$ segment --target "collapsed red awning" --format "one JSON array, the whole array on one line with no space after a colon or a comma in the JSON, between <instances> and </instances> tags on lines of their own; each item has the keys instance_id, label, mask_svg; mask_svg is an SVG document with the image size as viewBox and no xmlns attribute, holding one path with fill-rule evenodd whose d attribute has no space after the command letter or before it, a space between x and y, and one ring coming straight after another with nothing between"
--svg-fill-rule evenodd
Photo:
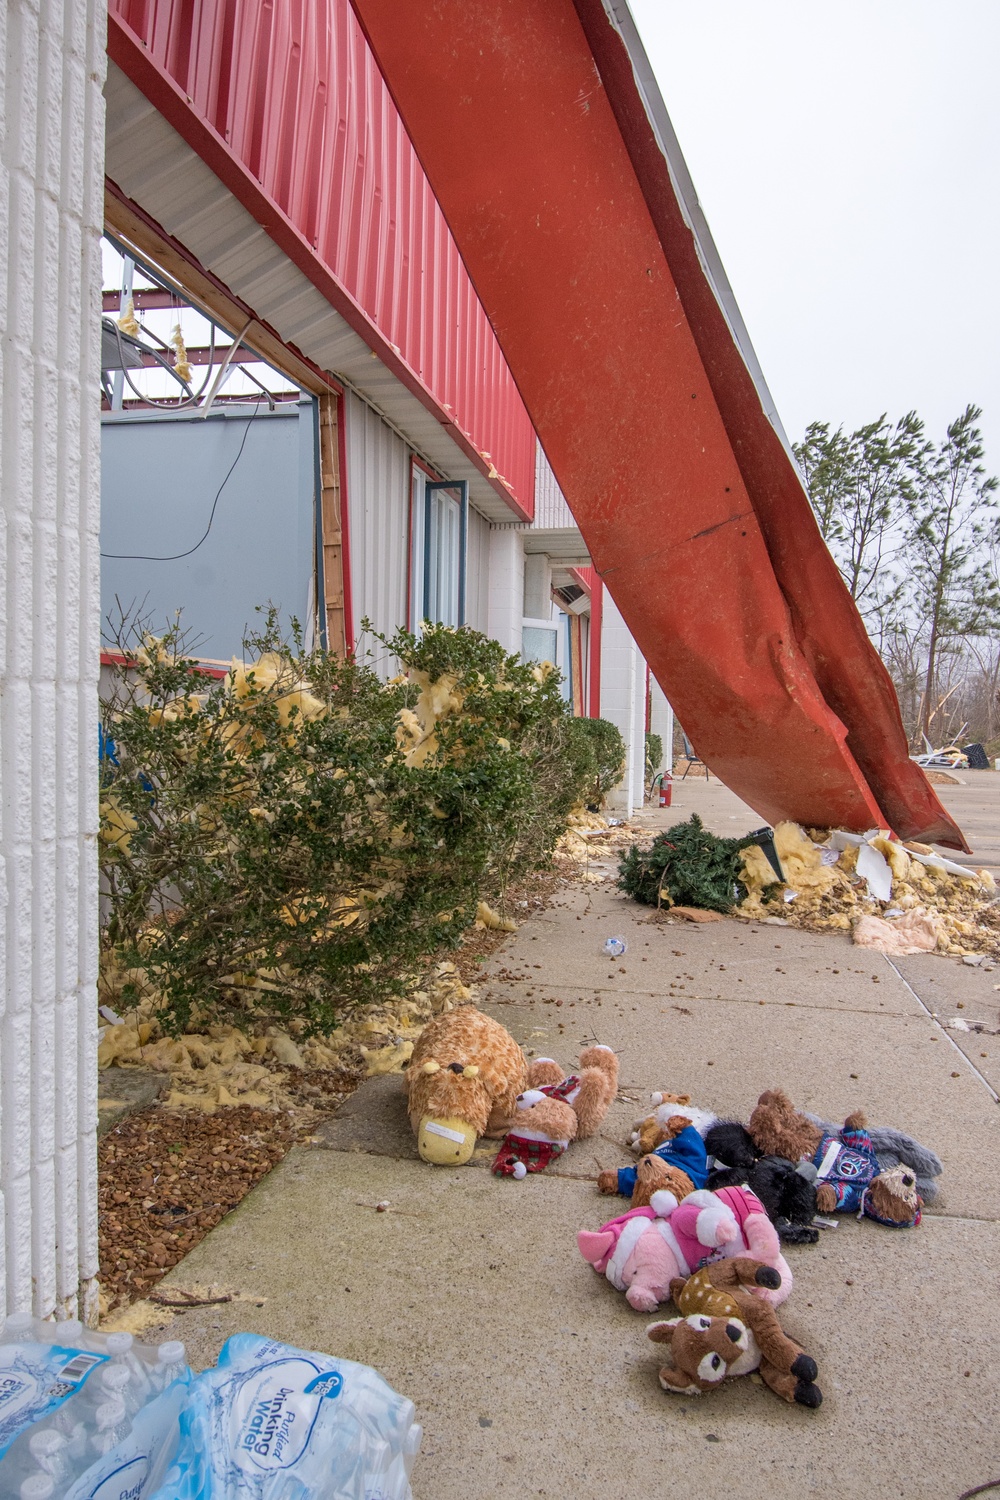
<instances>
[{"instance_id":1,"label":"collapsed red awning","mask_svg":"<svg viewBox=\"0 0 1000 1500\"><path fill-rule=\"evenodd\" d=\"M963 837L908 754L894 691L816 526L794 466L765 409L766 394L711 244L697 216L658 96L643 71L627 11L613 27L600 0L352 0L592 557L641 649L698 750L727 784L765 817L860 830L886 822L901 834L965 848Z\"/></svg>"}]
</instances>

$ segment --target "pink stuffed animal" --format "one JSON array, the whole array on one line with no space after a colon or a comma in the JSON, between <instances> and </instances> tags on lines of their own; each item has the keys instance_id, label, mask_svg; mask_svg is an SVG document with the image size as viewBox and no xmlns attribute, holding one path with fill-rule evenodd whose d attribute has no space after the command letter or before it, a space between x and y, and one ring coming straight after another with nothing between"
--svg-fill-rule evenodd
<instances>
[{"instance_id":1,"label":"pink stuffed animal","mask_svg":"<svg viewBox=\"0 0 1000 1500\"><path fill-rule=\"evenodd\" d=\"M701 1266L720 1259L749 1255L777 1269L782 1279L778 1289L754 1288L775 1307L787 1298L792 1286L792 1274L781 1252L777 1234L758 1198L745 1188L727 1188L712 1192L698 1189L679 1203L670 1191L655 1192L648 1208L637 1208L603 1225L597 1232L580 1231L577 1242L584 1259L615 1286L638 1311L650 1312L670 1297L670 1281L677 1275L687 1277Z\"/></svg>"}]
</instances>

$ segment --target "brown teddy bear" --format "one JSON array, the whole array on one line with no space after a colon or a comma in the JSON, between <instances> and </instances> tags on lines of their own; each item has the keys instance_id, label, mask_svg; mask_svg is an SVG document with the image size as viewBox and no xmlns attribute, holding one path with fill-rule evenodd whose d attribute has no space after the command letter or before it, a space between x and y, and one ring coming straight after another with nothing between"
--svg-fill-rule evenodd
<instances>
[{"instance_id":1,"label":"brown teddy bear","mask_svg":"<svg viewBox=\"0 0 1000 1500\"><path fill-rule=\"evenodd\" d=\"M606 1169L599 1174L597 1184L600 1191L607 1194L620 1193L627 1195L628 1189L623 1184L623 1178L631 1179L633 1172L635 1177L631 1192L631 1207L648 1206L653 1191L663 1188L673 1192L678 1202L695 1190L696 1185L689 1174L679 1165L663 1156L655 1154L655 1148L650 1148L633 1169ZM658 1146L664 1145L682 1133L692 1123L684 1115L671 1116L658 1130Z\"/></svg>"},{"instance_id":2,"label":"brown teddy bear","mask_svg":"<svg viewBox=\"0 0 1000 1500\"><path fill-rule=\"evenodd\" d=\"M716 1388L725 1379L758 1371L766 1384L787 1402L817 1409L823 1397L816 1383L817 1364L795 1341L785 1336L773 1307L761 1298L758 1288L774 1289L782 1280L776 1269L749 1257L738 1257L708 1265L688 1279L676 1278L670 1284L671 1296L684 1316L655 1322L646 1327L649 1339L669 1344L671 1363L659 1369L659 1380L663 1390L684 1395L699 1395Z\"/></svg>"},{"instance_id":3,"label":"brown teddy bear","mask_svg":"<svg viewBox=\"0 0 1000 1500\"><path fill-rule=\"evenodd\" d=\"M581 1052L579 1073L566 1077L558 1063L548 1058L536 1059L528 1068L528 1087L516 1100L516 1111L492 1167L493 1174L522 1179L529 1172L540 1172L576 1139L585 1139L596 1132L617 1092L618 1059L610 1048L598 1044Z\"/></svg>"}]
</instances>

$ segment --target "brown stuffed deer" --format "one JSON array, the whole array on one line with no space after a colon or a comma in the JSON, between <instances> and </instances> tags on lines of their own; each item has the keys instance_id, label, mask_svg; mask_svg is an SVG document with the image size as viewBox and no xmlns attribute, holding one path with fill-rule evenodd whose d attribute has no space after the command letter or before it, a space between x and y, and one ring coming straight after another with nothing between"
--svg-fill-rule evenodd
<instances>
[{"instance_id":1,"label":"brown stuffed deer","mask_svg":"<svg viewBox=\"0 0 1000 1500\"><path fill-rule=\"evenodd\" d=\"M679 1394L700 1395L717 1387L724 1379L759 1371L763 1381L785 1401L816 1409L823 1397L816 1383L817 1363L783 1332L774 1309L754 1289L763 1287L774 1289L781 1279L775 1268L745 1256L713 1263L687 1279L675 1278L671 1283L671 1296L684 1316L647 1325L649 1339L669 1344L672 1363L659 1369L659 1381L664 1390Z\"/></svg>"}]
</instances>

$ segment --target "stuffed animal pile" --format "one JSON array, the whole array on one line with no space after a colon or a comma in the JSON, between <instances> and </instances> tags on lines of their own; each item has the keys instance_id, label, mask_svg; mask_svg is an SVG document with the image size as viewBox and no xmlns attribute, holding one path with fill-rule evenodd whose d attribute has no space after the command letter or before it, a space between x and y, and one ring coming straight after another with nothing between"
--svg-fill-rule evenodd
<instances>
[{"instance_id":1,"label":"stuffed animal pile","mask_svg":"<svg viewBox=\"0 0 1000 1500\"><path fill-rule=\"evenodd\" d=\"M687 1094L655 1093L650 1114L635 1122L628 1139L638 1163L599 1173L599 1191L629 1198L630 1208L594 1230L581 1230L576 1238L582 1257L638 1310L649 1314L671 1299L681 1316L655 1321L647 1329L649 1339L669 1346L669 1361L658 1373L664 1391L699 1396L735 1376L757 1372L764 1384L788 1402L815 1410L822 1401L815 1359L783 1331L776 1312L793 1290L793 1278L781 1245L816 1243L825 1214L843 1212L893 1228L919 1225L923 1203L934 1197L941 1163L934 1153L896 1129L870 1129L862 1111L851 1113L840 1127L797 1110L785 1092L765 1090L745 1126L694 1106ZM428 1023L414 1048L406 1078L409 1113L421 1158L438 1166L467 1163L481 1136L501 1140L491 1171L498 1177L519 1180L543 1170L576 1141L595 1135L618 1089L618 1061L611 1049L597 1044L582 1051L577 1072L567 1075L554 1059L540 1057L529 1064L521 1048L499 1023L466 1003Z\"/></svg>"},{"instance_id":2,"label":"stuffed animal pile","mask_svg":"<svg viewBox=\"0 0 1000 1500\"><path fill-rule=\"evenodd\" d=\"M894 1228L919 1225L923 1201L933 1197L942 1165L935 1154L898 1130L868 1128L864 1114L857 1110L838 1127L796 1110L786 1094L770 1089L761 1095L746 1127L693 1106L688 1095L654 1093L652 1113L634 1124L628 1143L641 1154L637 1165L599 1173L598 1189L630 1198L630 1210L598 1228L578 1233L578 1247L584 1259L639 1311L649 1312L671 1299L682 1315L649 1324L649 1339L669 1345L669 1363L658 1372L663 1389L694 1396L714 1389L725 1379L755 1371L781 1399L815 1410L822 1400L815 1359L783 1332L775 1310L787 1299L794 1281L780 1244L815 1244L820 1234L818 1214L845 1212Z\"/></svg>"}]
</instances>

